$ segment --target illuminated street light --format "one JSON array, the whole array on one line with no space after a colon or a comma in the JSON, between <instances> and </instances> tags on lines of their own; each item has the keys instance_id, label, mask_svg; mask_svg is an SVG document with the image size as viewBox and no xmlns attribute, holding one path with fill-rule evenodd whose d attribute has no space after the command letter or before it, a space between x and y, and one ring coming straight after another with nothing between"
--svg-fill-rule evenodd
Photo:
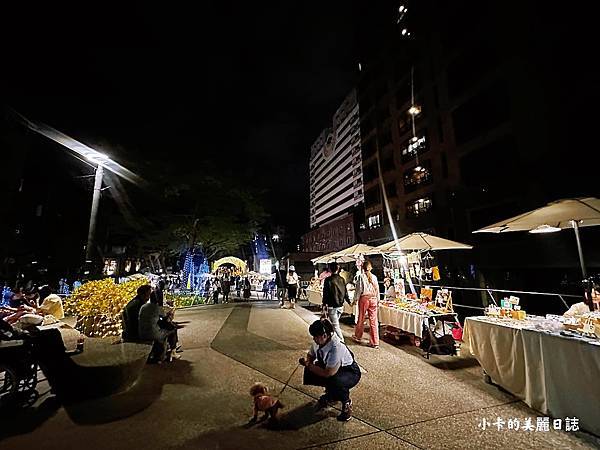
<instances>
[{"instance_id":1,"label":"illuminated street light","mask_svg":"<svg viewBox=\"0 0 600 450\"><path fill-rule=\"evenodd\" d=\"M412 105L407 112L413 116L415 116L421 113L421 108L417 105Z\"/></svg>"},{"instance_id":2,"label":"illuminated street light","mask_svg":"<svg viewBox=\"0 0 600 450\"><path fill-rule=\"evenodd\" d=\"M554 227L546 224L543 224L529 231L529 233L537 234L542 233L551 233L561 231L561 228Z\"/></svg>"},{"instance_id":3,"label":"illuminated street light","mask_svg":"<svg viewBox=\"0 0 600 450\"><path fill-rule=\"evenodd\" d=\"M139 185L144 182L140 177L111 159L107 155L96 150L70 137L47 125L31 121L15 111L13 111L14 116L21 122L30 129L58 143L67 148L76 154L86 159L95 169L95 178L86 248L85 263L92 263L93 247L97 216L98 210L104 170L105 169L135 184ZM87 270L84 274L90 274Z\"/></svg>"}]
</instances>

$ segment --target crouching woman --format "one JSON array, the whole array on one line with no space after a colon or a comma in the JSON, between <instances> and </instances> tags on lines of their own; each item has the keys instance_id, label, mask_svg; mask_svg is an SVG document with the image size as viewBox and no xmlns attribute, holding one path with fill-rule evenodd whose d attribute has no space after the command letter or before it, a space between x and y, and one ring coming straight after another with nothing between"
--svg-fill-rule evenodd
<instances>
[{"instance_id":1,"label":"crouching woman","mask_svg":"<svg viewBox=\"0 0 600 450\"><path fill-rule=\"evenodd\" d=\"M338 401L342 402L342 412L336 419L346 422L352 418L352 402L350 398L350 389L357 385L361 377L361 373L352 353L345 344L341 342L335 334L333 326L329 320L321 319L312 323L309 328L309 332L313 338L314 342L307 354L306 358L301 358L299 362L304 366L304 385L325 386L325 393L320 398L317 405L317 410L323 409Z\"/></svg>"}]
</instances>

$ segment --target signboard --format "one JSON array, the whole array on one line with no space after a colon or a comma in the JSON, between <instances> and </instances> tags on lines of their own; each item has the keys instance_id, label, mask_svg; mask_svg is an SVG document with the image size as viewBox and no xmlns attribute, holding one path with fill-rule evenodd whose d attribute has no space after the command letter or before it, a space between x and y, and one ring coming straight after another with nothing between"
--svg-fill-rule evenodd
<instances>
[{"instance_id":1,"label":"signboard","mask_svg":"<svg viewBox=\"0 0 600 450\"><path fill-rule=\"evenodd\" d=\"M271 260L269 259L260 259L260 266L259 273L264 274L271 274Z\"/></svg>"}]
</instances>

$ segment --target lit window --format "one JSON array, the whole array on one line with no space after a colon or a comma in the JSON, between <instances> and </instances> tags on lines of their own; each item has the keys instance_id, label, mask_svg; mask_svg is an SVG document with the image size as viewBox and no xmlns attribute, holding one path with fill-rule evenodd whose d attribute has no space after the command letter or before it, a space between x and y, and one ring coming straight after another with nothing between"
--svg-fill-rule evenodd
<instances>
[{"instance_id":1,"label":"lit window","mask_svg":"<svg viewBox=\"0 0 600 450\"><path fill-rule=\"evenodd\" d=\"M414 168L409 170L404 173L404 183L405 192L408 193L413 191L419 188L420 186L430 184L432 180L431 167L430 161L425 161L420 164Z\"/></svg>"},{"instance_id":2,"label":"lit window","mask_svg":"<svg viewBox=\"0 0 600 450\"><path fill-rule=\"evenodd\" d=\"M420 198L414 201L407 203L407 217L418 217L422 215L431 210L432 206L432 201L430 197L423 197L425 198Z\"/></svg>"},{"instance_id":3,"label":"lit window","mask_svg":"<svg viewBox=\"0 0 600 450\"><path fill-rule=\"evenodd\" d=\"M380 214L376 214L368 217L367 222L368 220L368 227L371 229L376 228L381 226L381 218Z\"/></svg>"},{"instance_id":4,"label":"lit window","mask_svg":"<svg viewBox=\"0 0 600 450\"><path fill-rule=\"evenodd\" d=\"M402 162L406 162L414 158L417 153L421 154L427 150L426 144L426 140L424 136L417 138L411 138L406 145L406 146L402 148L401 154Z\"/></svg>"}]
</instances>

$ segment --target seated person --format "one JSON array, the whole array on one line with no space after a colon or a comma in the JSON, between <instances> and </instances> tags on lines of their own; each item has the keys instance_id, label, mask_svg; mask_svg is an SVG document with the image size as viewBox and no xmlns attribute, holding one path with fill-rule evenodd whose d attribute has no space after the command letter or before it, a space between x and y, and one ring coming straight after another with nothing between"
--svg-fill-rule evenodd
<instances>
[{"instance_id":1,"label":"seated person","mask_svg":"<svg viewBox=\"0 0 600 450\"><path fill-rule=\"evenodd\" d=\"M124 341L135 341L139 339L138 333L139 329L138 320L139 322L139 313L142 306L144 304L151 298L152 288L149 284L141 285L137 290L137 294L125 307L122 313L123 319L123 328L122 337Z\"/></svg>"},{"instance_id":2,"label":"seated person","mask_svg":"<svg viewBox=\"0 0 600 450\"><path fill-rule=\"evenodd\" d=\"M46 285L39 288L40 299L43 301L42 302L38 309L37 307L37 312L43 316L48 315L53 315L56 319L61 320L64 318L64 312L62 300L58 295L52 293L50 287Z\"/></svg>"},{"instance_id":3,"label":"seated person","mask_svg":"<svg viewBox=\"0 0 600 450\"><path fill-rule=\"evenodd\" d=\"M39 299L38 289L34 287L24 292L22 288L18 287L14 292L9 303L10 306L1 307L0 315L7 323L12 324L17 323L23 316L28 315L39 316L40 324L43 320L44 311L39 309L37 306L37 299Z\"/></svg>"},{"instance_id":4,"label":"seated person","mask_svg":"<svg viewBox=\"0 0 600 450\"><path fill-rule=\"evenodd\" d=\"M140 308L138 322L138 333L139 339L143 340L154 341L151 359L152 362L161 362L165 359L170 361L180 356L175 354L178 339L177 336L177 329L169 329L162 328L159 324L159 320L161 316L161 307L158 305L156 297L151 297L150 302L146 303ZM168 347L164 345L167 343Z\"/></svg>"}]
</instances>

